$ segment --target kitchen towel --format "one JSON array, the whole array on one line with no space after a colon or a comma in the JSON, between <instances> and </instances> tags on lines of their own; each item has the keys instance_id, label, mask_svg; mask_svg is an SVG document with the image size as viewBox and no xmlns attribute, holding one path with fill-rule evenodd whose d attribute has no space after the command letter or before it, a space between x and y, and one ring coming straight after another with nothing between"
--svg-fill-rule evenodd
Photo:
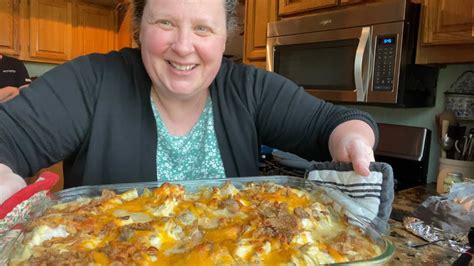
<instances>
[{"instance_id":1,"label":"kitchen towel","mask_svg":"<svg viewBox=\"0 0 474 266\"><path fill-rule=\"evenodd\" d=\"M362 176L355 173L351 163L337 162L312 162L307 171L306 175L307 179L312 181L323 187L342 193L350 199L341 199L346 205L346 209L350 210L351 214L356 215L357 217L374 224L380 229L389 219L392 208L392 204L394 197L394 184L393 169L389 164L381 162L372 162L369 168L370 172L369 176Z\"/></svg>"}]
</instances>

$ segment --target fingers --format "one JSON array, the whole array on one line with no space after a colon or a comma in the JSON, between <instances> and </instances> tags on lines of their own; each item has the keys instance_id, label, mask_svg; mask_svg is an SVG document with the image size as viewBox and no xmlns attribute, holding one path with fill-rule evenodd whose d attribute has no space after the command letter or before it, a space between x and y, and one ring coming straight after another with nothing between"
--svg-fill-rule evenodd
<instances>
[{"instance_id":1,"label":"fingers","mask_svg":"<svg viewBox=\"0 0 474 266\"><path fill-rule=\"evenodd\" d=\"M361 145L357 145L352 149L351 150L349 156L351 159L352 164L355 172L360 175L364 176L368 176L370 173L369 166L370 168L370 162L375 161L373 152L372 148L366 145L362 144Z\"/></svg>"},{"instance_id":2,"label":"fingers","mask_svg":"<svg viewBox=\"0 0 474 266\"><path fill-rule=\"evenodd\" d=\"M0 164L0 204L1 204L22 188L26 186L26 184L23 178L17 175L11 171L11 169L6 166L2 164Z\"/></svg>"},{"instance_id":3,"label":"fingers","mask_svg":"<svg viewBox=\"0 0 474 266\"><path fill-rule=\"evenodd\" d=\"M8 86L1 89L0 90L0 103L5 102L15 97L19 94L19 89L15 87L9 86Z\"/></svg>"},{"instance_id":4,"label":"fingers","mask_svg":"<svg viewBox=\"0 0 474 266\"><path fill-rule=\"evenodd\" d=\"M348 141L341 144L341 148L337 150L333 157L334 161L351 162L356 173L363 176L368 176L370 173L369 168L370 162L375 161L373 152L372 147L367 144L363 139L357 138L353 138Z\"/></svg>"}]
</instances>

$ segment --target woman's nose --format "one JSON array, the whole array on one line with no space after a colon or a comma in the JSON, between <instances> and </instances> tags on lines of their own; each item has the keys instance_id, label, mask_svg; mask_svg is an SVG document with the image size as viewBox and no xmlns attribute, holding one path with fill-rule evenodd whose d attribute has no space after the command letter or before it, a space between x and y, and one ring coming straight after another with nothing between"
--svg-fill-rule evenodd
<instances>
[{"instance_id":1,"label":"woman's nose","mask_svg":"<svg viewBox=\"0 0 474 266\"><path fill-rule=\"evenodd\" d=\"M178 30L176 37L171 46L172 48L177 54L182 55L186 55L191 53L194 52L194 42L193 35L192 31L184 30L180 30L179 32Z\"/></svg>"}]
</instances>

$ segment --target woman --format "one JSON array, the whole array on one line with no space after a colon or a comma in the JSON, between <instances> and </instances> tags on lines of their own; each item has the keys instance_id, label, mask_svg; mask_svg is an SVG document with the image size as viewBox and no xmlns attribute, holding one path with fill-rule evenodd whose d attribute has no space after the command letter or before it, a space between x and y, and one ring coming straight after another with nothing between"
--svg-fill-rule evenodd
<instances>
[{"instance_id":1,"label":"woman","mask_svg":"<svg viewBox=\"0 0 474 266\"><path fill-rule=\"evenodd\" d=\"M369 162L373 160L372 148L376 139L376 125L369 115L358 111L335 106L312 97L292 82L276 74L244 65L237 65L223 58L227 36L232 30L235 19L233 14L236 0L134 0L135 37L140 49L125 49L107 54L94 54L78 58L54 69L35 81L16 98L0 107L0 189L1 201L25 185L20 176L28 176L42 168L64 159L65 187L90 184L209 178L227 176L254 176L258 174L258 154L260 145L264 144L297 154L311 160L351 161L356 171L363 175L368 175Z\"/></svg>"}]
</instances>

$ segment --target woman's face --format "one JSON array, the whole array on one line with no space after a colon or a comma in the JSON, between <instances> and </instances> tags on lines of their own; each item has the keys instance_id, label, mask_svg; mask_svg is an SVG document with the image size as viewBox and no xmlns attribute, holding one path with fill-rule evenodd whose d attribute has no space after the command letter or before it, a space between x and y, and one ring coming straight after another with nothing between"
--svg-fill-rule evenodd
<instances>
[{"instance_id":1,"label":"woman's face","mask_svg":"<svg viewBox=\"0 0 474 266\"><path fill-rule=\"evenodd\" d=\"M142 19L140 37L143 62L157 92L164 96L182 99L188 99L201 93L205 92L217 74L220 67L225 47L227 33L225 12L223 0L147 0Z\"/></svg>"}]
</instances>

